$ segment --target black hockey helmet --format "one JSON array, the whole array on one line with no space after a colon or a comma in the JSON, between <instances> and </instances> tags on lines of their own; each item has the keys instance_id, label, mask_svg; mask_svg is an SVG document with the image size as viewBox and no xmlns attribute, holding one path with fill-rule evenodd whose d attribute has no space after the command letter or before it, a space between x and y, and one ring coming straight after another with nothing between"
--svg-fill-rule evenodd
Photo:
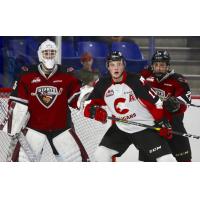
<instances>
[{"instance_id":1,"label":"black hockey helmet","mask_svg":"<svg viewBox=\"0 0 200 200\"><path fill-rule=\"evenodd\" d=\"M152 63L151 67L154 74L157 78L157 79L161 80L165 75L171 71L170 66L170 56L167 50L158 50L153 54L151 62ZM161 64L158 65L160 65L158 68L157 65L154 64L158 62L165 63L165 65Z\"/></svg>"},{"instance_id":2,"label":"black hockey helmet","mask_svg":"<svg viewBox=\"0 0 200 200\"><path fill-rule=\"evenodd\" d=\"M167 50L156 50L156 51L153 55L151 61L152 66L154 64L152 63L159 62L165 62L169 67L170 63L170 56Z\"/></svg>"},{"instance_id":3,"label":"black hockey helmet","mask_svg":"<svg viewBox=\"0 0 200 200\"><path fill-rule=\"evenodd\" d=\"M106 61L106 66L108 69L109 63L109 62L114 61L121 61L122 59L124 66L126 66L126 62L124 57L120 51L113 51L107 56Z\"/></svg>"}]
</instances>

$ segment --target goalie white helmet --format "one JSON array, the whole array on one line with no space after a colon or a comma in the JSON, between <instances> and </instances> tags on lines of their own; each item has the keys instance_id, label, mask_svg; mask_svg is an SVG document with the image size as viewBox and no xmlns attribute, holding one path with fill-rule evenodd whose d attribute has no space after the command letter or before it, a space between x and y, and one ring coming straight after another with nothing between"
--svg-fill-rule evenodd
<instances>
[{"instance_id":1,"label":"goalie white helmet","mask_svg":"<svg viewBox=\"0 0 200 200\"><path fill-rule=\"evenodd\" d=\"M52 70L54 67L56 63L57 55L57 48L56 44L48 39L42 43L39 47L38 52L38 57L40 62L43 63L44 67L48 70Z\"/></svg>"}]
</instances>

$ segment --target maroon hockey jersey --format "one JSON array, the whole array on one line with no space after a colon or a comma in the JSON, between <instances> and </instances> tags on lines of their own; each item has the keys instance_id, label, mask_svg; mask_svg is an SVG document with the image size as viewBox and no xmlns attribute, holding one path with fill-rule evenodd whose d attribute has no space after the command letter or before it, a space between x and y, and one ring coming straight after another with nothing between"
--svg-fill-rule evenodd
<instances>
[{"instance_id":1,"label":"maroon hockey jersey","mask_svg":"<svg viewBox=\"0 0 200 200\"><path fill-rule=\"evenodd\" d=\"M160 81L156 78L151 69L152 68L147 68L149 69L144 69L141 73L141 74L155 91L162 100L167 97L172 96L176 97L183 102L184 102L181 106L179 110L175 113L173 114L177 114L184 113L187 107L188 106L186 105L191 103L191 92L188 84L186 79L181 75L177 73L174 72L174 70L171 71L164 76ZM170 113L169 113L166 111L165 111L169 119L170 121Z\"/></svg>"},{"instance_id":2,"label":"maroon hockey jersey","mask_svg":"<svg viewBox=\"0 0 200 200\"><path fill-rule=\"evenodd\" d=\"M71 124L67 123L70 121L70 116L68 104L70 103L71 106L76 107L76 102L77 98L75 96L79 94L80 89L80 85L78 80L67 73L64 68L58 65L54 68L53 72L47 77L41 69L40 65L36 66L33 66L24 71L20 74L19 78L15 83L13 88L13 92L11 93L10 100L16 101L20 103L27 104L29 109L30 115L30 119L28 123L28 127L41 132L53 132L69 128Z\"/></svg>"}]
</instances>

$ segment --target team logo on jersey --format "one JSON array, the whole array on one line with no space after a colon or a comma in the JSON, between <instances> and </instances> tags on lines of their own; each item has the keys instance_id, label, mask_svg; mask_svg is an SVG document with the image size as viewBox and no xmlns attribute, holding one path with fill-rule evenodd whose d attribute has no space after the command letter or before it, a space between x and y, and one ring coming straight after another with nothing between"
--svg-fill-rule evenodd
<instances>
[{"instance_id":1,"label":"team logo on jersey","mask_svg":"<svg viewBox=\"0 0 200 200\"><path fill-rule=\"evenodd\" d=\"M133 91L125 91L124 94L133 94Z\"/></svg>"},{"instance_id":2,"label":"team logo on jersey","mask_svg":"<svg viewBox=\"0 0 200 200\"><path fill-rule=\"evenodd\" d=\"M125 114L129 112L129 109L125 107L125 105L126 99L124 98L117 98L116 100L115 98L114 105L115 111L119 114Z\"/></svg>"},{"instance_id":3,"label":"team logo on jersey","mask_svg":"<svg viewBox=\"0 0 200 200\"><path fill-rule=\"evenodd\" d=\"M105 96L108 97L115 95L114 94L114 93L113 89L109 89L111 90L108 90Z\"/></svg>"},{"instance_id":4,"label":"team logo on jersey","mask_svg":"<svg viewBox=\"0 0 200 200\"><path fill-rule=\"evenodd\" d=\"M62 81L62 80L54 80L53 83L63 82Z\"/></svg>"},{"instance_id":5,"label":"team logo on jersey","mask_svg":"<svg viewBox=\"0 0 200 200\"><path fill-rule=\"evenodd\" d=\"M172 86L172 84L163 83L165 84L162 85L168 86Z\"/></svg>"},{"instance_id":6,"label":"team logo on jersey","mask_svg":"<svg viewBox=\"0 0 200 200\"><path fill-rule=\"evenodd\" d=\"M154 148L149 150L149 153L152 154L152 153L157 151L161 149L161 146L158 146Z\"/></svg>"},{"instance_id":7,"label":"team logo on jersey","mask_svg":"<svg viewBox=\"0 0 200 200\"><path fill-rule=\"evenodd\" d=\"M129 120L135 117L136 117L136 113L133 113L127 116L121 117L122 120Z\"/></svg>"},{"instance_id":8,"label":"team logo on jersey","mask_svg":"<svg viewBox=\"0 0 200 200\"><path fill-rule=\"evenodd\" d=\"M41 79L38 77L37 77L30 82L32 83L36 83L41 82Z\"/></svg>"},{"instance_id":9,"label":"team logo on jersey","mask_svg":"<svg viewBox=\"0 0 200 200\"><path fill-rule=\"evenodd\" d=\"M30 94L33 96L36 96L39 101L43 106L47 108L47 109L51 107L57 98L57 96L61 94L63 90L64 89L60 88L59 93L56 87L52 86L39 86L41 87L37 87L35 93Z\"/></svg>"},{"instance_id":10,"label":"team logo on jersey","mask_svg":"<svg viewBox=\"0 0 200 200\"><path fill-rule=\"evenodd\" d=\"M161 100L164 100L165 96L165 91L158 88L153 88L154 90Z\"/></svg>"},{"instance_id":11,"label":"team logo on jersey","mask_svg":"<svg viewBox=\"0 0 200 200\"><path fill-rule=\"evenodd\" d=\"M146 78L146 80L150 82L154 82L154 77L150 77Z\"/></svg>"},{"instance_id":12,"label":"team logo on jersey","mask_svg":"<svg viewBox=\"0 0 200 200\"><path fill-rule=\"evenodd\" d=\"M27 66L23 66L22 65L21 70L26 72L29 71L28 67Z\"/></svg>"}]
</instances>

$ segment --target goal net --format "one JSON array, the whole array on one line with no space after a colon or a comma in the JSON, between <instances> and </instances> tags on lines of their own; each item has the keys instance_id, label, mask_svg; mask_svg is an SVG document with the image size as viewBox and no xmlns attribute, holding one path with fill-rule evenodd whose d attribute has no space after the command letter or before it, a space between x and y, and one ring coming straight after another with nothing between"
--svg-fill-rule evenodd
<instances>
[{"instance_id":1,"label":"goal net","mask_svg":"<svg viewBox=\"0 0 200 200\"><path fill-rule=\"evenodd\" d=\"M70 108L71 109L72 119L73 122L75 127L75 131L78 136L88 155L89 155L90 161L94 161L94 152L103 136L107 130L110 126L109 121L107 124L103 124L94 120L90 119L84 117L82 113L76 109ZM0 124L2 124L6 118L7 114L8 106L8 101L11 90L10 88L0 88ZM5 133L1 131L0 132L0 162L3 162L7 160L7 157L10 151L10 147L12 143L12 139ZM50 145L47 139L43 148L42 155L40 161L43 162L51 162L56 161L55 157L53 153ZM15 152L14 150L13 155Z\"/></svg>"}]
</instances>

